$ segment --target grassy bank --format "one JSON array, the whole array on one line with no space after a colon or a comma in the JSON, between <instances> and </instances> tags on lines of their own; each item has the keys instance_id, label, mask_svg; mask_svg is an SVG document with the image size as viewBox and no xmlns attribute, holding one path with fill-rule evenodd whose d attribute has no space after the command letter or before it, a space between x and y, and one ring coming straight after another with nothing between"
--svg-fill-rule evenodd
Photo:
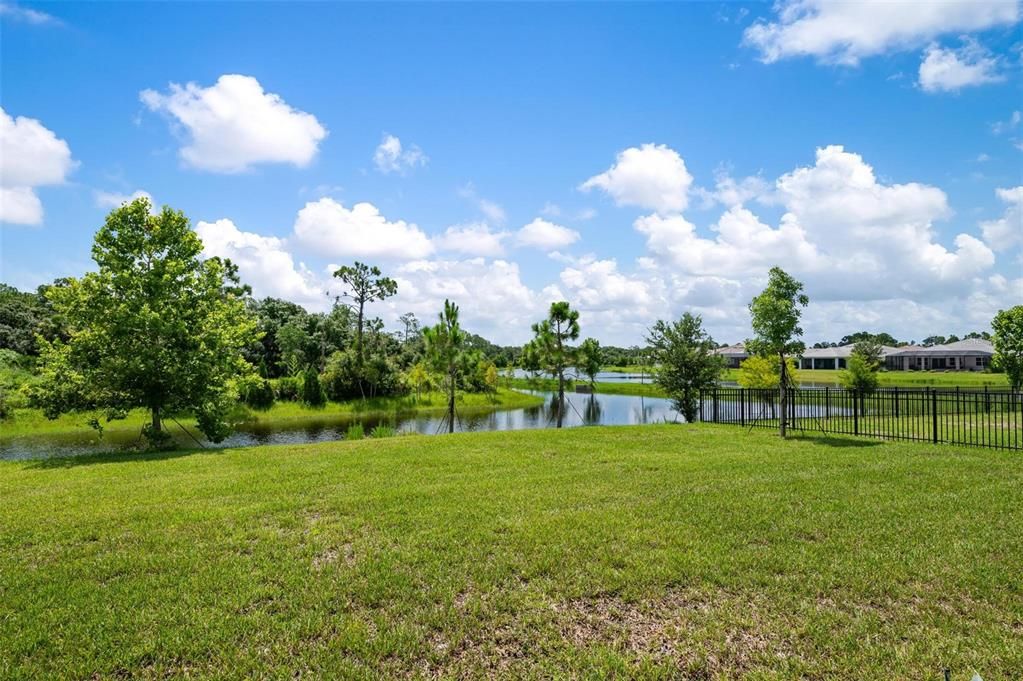
<instances>
[{"instance_id":1,"label":"grassy bank","mask_svg":"<svg viewBox=\"0 0 1023 681\"><path fill-rule=\"evenodd\" d=\"M924 372L902 371L883 371L878 373L880 385L887 387L968 387L979 388L987 387L1008 388L1009 385L1005 374L998 374L978 372ZM830 384L836 386L841 385L840 370L798 370L798 380L805 383ZM739 376L739 369L727 369L722 377L724 380L737 381Z\"/></svg>"},{"instance_id":2,"label":"grassy bank","mask_svg":"<svg viewBox=\"0 0 1023 681\"><path fill-rule=\"evenodd\" d=\"M595 392L603 394L655 397L665 397L666 395L658 386L652 383L641 384L622 381L615 381L601 382L594 382ZM529 390L556 391L558 386L556 380L547 378L529 379L519 378L504 379L509 387L521 390ZM565 389L574 391L575 382L570 381Z\"/></svg>"},{"instance_id":3,"label":"grassy bank","mask_svg":"<svg viewBox=\"0 0 1023 681\"><path fill-rule=\"evenodd\" d=\"M790 440L737 428L698 425L470 434L202 452L0 464L0 678L214 675L218 677L569 676L587 677L938 678L946 665L955 677L1014 678L1023 667L1020 623L1023 618L1018 569L1023 556L1023 467L1017 454L852 440Z\"/></svg>"},{"instance_id":4,"label":"grassy bank","mask_svg":"<svg viewBox=\"0 0 1023 681\"><path fill-rule=\"evenodd\" d=\"M397 413L443 413L446 409L446 397L439 393L424 393L418 401L414 396L379 398L341 402L331 402L319 409L297 402L276 402L269 410L255 410L239 405L233 420L238 424L255 422L276 423L293 423L318 420L328 417L346 416L359 417L377 417ZM37 434L63 434L91 431L87 421L95 414L67 414L50 421L38 409L16 409L13 418L0 422L0 439L29 436ZM496 395L472 394L459 394L457 406L459 413L497 409L511 409L538 405L543 402L540 398L509 389L500 389ZM106 430L115 431L125 430L137 432L149 419L149 413L143 410L132 410L125 419L101 423ZM183 415L176 418L185 426L195 426L195 420L189 416Z\"/></svg>"}]
</instances>

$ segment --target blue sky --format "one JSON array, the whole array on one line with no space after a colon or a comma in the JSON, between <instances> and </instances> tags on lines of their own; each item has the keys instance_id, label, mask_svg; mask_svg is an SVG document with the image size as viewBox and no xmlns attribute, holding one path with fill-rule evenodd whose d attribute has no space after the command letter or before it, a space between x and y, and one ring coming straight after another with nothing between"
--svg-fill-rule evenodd
<instances>
[{"instance_id":1,"label":"blue sky","mask_svg":"<svg viewBox=\"0 0 1023 681\"><path fill-rule=\"evenodd\" d=\"M399 280L400 296L374 311L390 321L408 309L431 320L447 295L460 303L467 326L500 342L519 343L552 299L567 298L582 309L583 333L611 343L637 344L652 321L691 310L701 313L717 339L731 342L749 335L746 304L774 263L804 280L814 304L807 313L807 339L834 339L862 327L908 338L985 328L995 310L1023 300L1023 147L1020 4L976 1L819 7L816 2L765 4L539 4L5 3L2 12L3 201L0 205L0 279L23 288L88 270L91 237L113 204L140 191L187 213L212 254L233 257L258 294L291 298L313 309L326 306L330 266L358 259L378 264Z\"/></svg>"}]
</instances>

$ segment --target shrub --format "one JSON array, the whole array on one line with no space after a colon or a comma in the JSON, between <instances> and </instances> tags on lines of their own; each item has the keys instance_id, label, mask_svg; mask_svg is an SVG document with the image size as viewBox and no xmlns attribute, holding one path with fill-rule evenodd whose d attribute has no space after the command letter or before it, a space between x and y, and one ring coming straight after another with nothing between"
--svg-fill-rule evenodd
<instances>
[{"instance_id":1,"label":"shrub","mask_svg":"<svg viewBox=\"0 0 1023 681\"><path fill-rule=\"evenodd\" d=\"M369 437L374 438L382 438L397 436L397 430L393 426L385 425L378 425L370 431Z\"/></svg>"},{"instance_id":2,"label":"shrub","mask_svg":"<svg viewBox=\"0 0 1023 681\"><path fill-rule=\"evenodd\" d=\"M314 368L310 366L305 372L303 377L302 392L302 401L308 405L313 406L320 406L324 405L326 401L326 397L320 382L318 374Z\"/></svg>"},{"instance_id":3,"label":"shrub","mask_svg":"<svg viewBox=\"0 0 1023 681\"><path fill-rule=\"evenodd\" d=\"M361 423L357 423L349 426L345 434L345 440L361 440L365 436L363 427Z\"/></svg>"},{"instance_id":4,"label":"shrub","mask_svg":"<svg viewBox=\"0 0 1023 681\"><path fill-rule=\"evenodd\" d=\"M290 376L275 379L271 379L271 384L274 388L276 399L282 401L299 401L301 394L301 384L300 379Z\"/></svg>"},{"instance_id":5,"label":"shrub","mask_svg":"<svg viewBox=\"0 0 1023 681\"><path fill-rule=\"evenodd\" d=\"M254 377L244 381L239 387L240 398L247 405L255 409L266 410L272 407L275 399L274 391L273 387L268 380Z\"/></svg>"}]
</instances>

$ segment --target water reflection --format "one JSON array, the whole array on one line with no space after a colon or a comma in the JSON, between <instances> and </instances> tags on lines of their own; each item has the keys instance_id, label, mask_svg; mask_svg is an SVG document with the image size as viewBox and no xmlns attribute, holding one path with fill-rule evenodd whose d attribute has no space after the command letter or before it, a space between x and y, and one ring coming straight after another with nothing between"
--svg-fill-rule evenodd
<instances>
[{"instance_id":1,"label":"water reflection","mask_svg":"<svg viewBox=\"0 0 1023 681\"><path fill-rule=\"evenodd\" d=\"M455 431L504 431L556 427L559 415L564 427L603 425L634 425L681 420L667 399L619 395L566 393L565 407L559 413L556 394L542 391L523 391L543 397L543 404L532 407L507 410L457 412ZM289 423L255 422L241 425L223 442L217 445L203 442L209 447L236 447L273 444L295 444L341 440L350 425L360 422L367 434L379 425L392 427L399 431L433 435L446 431L446 418L441 414L395 414L372 417L330 414L328 409L320 418ZM72 434L31 436L0 441L0 459L22 459L77 455L131 449L139 440L137 432L108 430L101 439L90 431ZM176 428L170 432L180 446L188 448L196 446L192 436L202 439L202 435L192 429L191 436Z\"/></svg>"}]
</instances>

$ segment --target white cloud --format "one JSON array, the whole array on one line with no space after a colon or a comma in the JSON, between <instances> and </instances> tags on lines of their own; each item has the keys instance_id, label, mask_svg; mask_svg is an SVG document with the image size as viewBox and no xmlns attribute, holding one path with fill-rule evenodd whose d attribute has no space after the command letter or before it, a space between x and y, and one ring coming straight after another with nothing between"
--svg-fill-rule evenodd
<instances>
[{"instance_id":1,"label":"white cloud","mask_svg":"<svg viewBox=\"0 0 1023 681\"><path fill-rule=\"evenodd\" d=\"M401 140L397 137L386 133L384 138L375 151L373 159L377 170L385 174L394 172L403 173L418 166L425 166L428 161L427 157L418 146L412 145L404 149Z\"/></svg>"},{"instance_id":2,"label":"white cloud","mask_svg":"<svg viewBox=\"0 0 1023 681\"><path fill-rule=\"evenodd\" d=\"M254 296L259 297L269 296L282 298L315 309L324 309L328 304L328 298L325 294L326 288L304 264L296 264L283 239L239 230L230 219L221 219L214 222L200 221L194 229L204 243L203 254L208 257L228 258L239 267L239 274L243 282L252 286Z\"/></svg>"},{"instance_id":3,"label":"white cloud","mask_svg":"<svg viewBox=\"0 0 1023 681\"><path fill-rule=\"evenodd\" d=\"M63 25L62 21L47 13L29 8L22 7L15 3L7 2L0 2L0 16L35 25Z\"/></svg>"},{"instance_id":4,"label":"white cloud","mask_svg":"<svg viewBox=\"0 0 1023 681\"><path fill-rule=\"evenodd\" d=\"M249 76L230 74L221 76L215 85L205 88L191 82L183 86L171 82L168 95L145 89L140 94L140 100L151 110L168 114L187 133L188 141L179 153L185 164L198 169L223 173L238 173L260 163L287 163L302 167L308 165L317 153L319 143L327 136L327 131L313 115L292 108L277 95L265 92L258 80Z\"/></svg>"},{"instance_id":5,"label":"white cloud","mask_svg":"<svg viewBox=\"0 0 1023 681\"><path fill-rule=\"evenodd\" d=\"M528 339L530 324L538 320L542 314L539 298L522 281L518 264L504 260L487 260L483 258L474 258L466 260L418 260L402 264L393 274L398 286L398 294L385 302L394 317L409 310L426 323L434 323L445 299L450 299L460 306L460 320L464 328L502 343L521 343Z\"/></svg>"},{"instance_id":6,"label":"white cloud","mask_svg":"<svg viewBox=\"0 0 1023 681\"><path fill-rule=\"evenodd\" d=\"M618 153L615 164L606 171L587 180L580 186L580 190L587 191L597 187L609 194L618 206L630 205L663 213L680 212L688 206L688 191L693 179L687 170L684 161L678 153L665 145L644 144L640 147L631 147Z\"/></svg>"},{"instance_id":7,"label":"white cloud","mask_svg":"<svg viewBox=\"0 0 1023 681\"><path fill-rule=\"evenodd\" d=\"M996 195L1008 205L1002 218L980 223L985 242L995 251L1003 251L1015 246L1023 245L1023 185L1006 189L1000 188L996 190Z\"/></svg>"},{"instance_id":8,"label":"white cloud","mask_svg":"<svg viewBox=\"0 0 1023 681\"><path fill-rule=\"evenodd\" d=\"M489 224L482 222L449 226L442 235L434 238L433 242L438 250L461 253L466 255L496 257L504 254L503 241L511 234L506 231L492 231Z\"/></svg>"},{"instance_id":9,"label":"white cloud","mask_svg":"<svg viewBox=\"0 0 1023 681\"><path fill-rule=\"evenodd\" d=\"M78 165L73 159L67 142L59 138L38 120L25 117L12 118L0 107L0 199L0 221L16 224L38 225L43 221L43 206L34 191L36 187L65 183L67 175Z\"/></svg>"},{"instance_id":10,"label":"white cloud","mask_svg":"<svg viewBox=\"0 0 1023 681\"><path fill-rule=\"evenodd\" d=\"M506 213L502 206L495 202L479 196L474 185L470 182L459 188L458 189L458 195L474 203L477 207L489 221L499 225L503 225L507 218Z\"/></svg>"},{"instance_id":11,"label":"white cloud","mask_svg":"<svg viewBox=\"0 0 1023 681\"><path fill-rule=\"evenodd\" d=\"M765 202L770 201L771 185L759 176L751 176L737 180L720 168L715 174L715 190L710 190L700 187L693 191L703 199L703 207L708 208L718 203L728 207L740 205L752 200L758 200Z\"/></svg>"},{"instance_id":12,"label":"white cloud","mask_svg":"<svg viewBox=\"0 0 1023 681\"><path fill-rule=\"evenodd\" d=\"M900 2L889 0L859 0L855 2L830 2L826 0L782 0L775 5L776 21L755 23L744 31L744 43L758 50L762 61L769 63L792 57L811 56L825 62L855 65L863 58L891 51L919 47L942 35L977 31L1001 25L1011 25L1020 20L1019 4L1013 0L944 0L940 2Z\"/></svg>"},{"instance_id":13,"label":"white cloud","mask_svg":"<svg viewBox=\"0 0 1023 681\"><path fill-rule=\"evenodd\" d=\"M516 235L516 240L519 245L535 247L541 249L552 250L565 247L579 240L580 236L579 232L548 221L541 218L537 218L520 229Z\"/></svg>"},{"instance_id":14,"label":"white cloud","mask_svg":"<svg viewBox=\"0 0 1023 681\"><path fill-rule=\"evenodd\" d=\"M919 68L919 85L925 92L957 92L965 87L1004 81L1005 77L998 73L998 61L988 51L972 40L966 40L964 46L958 50L942 48L933 44L926 50L924 59Z\"/></svg>"},{"instance_id":15,"label":"white cloud","mask_svg":"<svg viewBox=\"0 0 1023 681\"><path fill-rule=\"evenodd\" d=\"M93 194L98 207L106 209L113 209L118 208L124 204L129 203L139 198L148 198L152 206L153 213L158 210L152 195L143 190L137 190L130 194L124 194L116 192L110 192L97 190Z\"/></svg>"},{"instance_id":16,"label":"white cloud","mask_svg":"<svg viewBox=\"0 0 1023 681\"><path fill-rule=\"evenodd\" d=\"M1006 121L999 121L991 124L990 126L993 134L998 135L1015 130L1023 119L1023 112L1016 110L1014 110Z\"/></svg>"},{"instance_id":17,"label":"white cloud","mask_svg":"<svg viewBox=\"0 0 1023 681\"><path fill-rule=\"evenodd\" d=\"M332 198L322 198L317 201L307 203L299 212L294 225L295 237L304 245L326 256L343 256L365 258L384 258L407 259L422 258L432 253L433 247L426 235L414 224L403 221L388 221L373 204L365 202L355 204L350 210Z\"/></svg>"}]
</instances>

